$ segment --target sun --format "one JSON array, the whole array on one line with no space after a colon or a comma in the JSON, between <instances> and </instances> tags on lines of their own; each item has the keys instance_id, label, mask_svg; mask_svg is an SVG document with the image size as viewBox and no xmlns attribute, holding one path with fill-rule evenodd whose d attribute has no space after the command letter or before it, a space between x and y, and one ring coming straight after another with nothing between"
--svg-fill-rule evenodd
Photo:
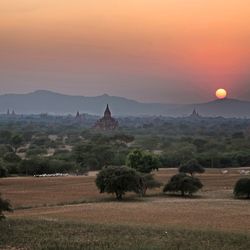
<instances>
[{"instance_id":1,"label":"sun","mask_svg":"<svg viewBox=\"0 0 250 250\"><path fill-rule=\"evenodd\" d=\"M227 91L225 89L221 88L219 90L218 88L215 94L218 99L225 99L227 96Z\"/></svg>"}]
</instances>

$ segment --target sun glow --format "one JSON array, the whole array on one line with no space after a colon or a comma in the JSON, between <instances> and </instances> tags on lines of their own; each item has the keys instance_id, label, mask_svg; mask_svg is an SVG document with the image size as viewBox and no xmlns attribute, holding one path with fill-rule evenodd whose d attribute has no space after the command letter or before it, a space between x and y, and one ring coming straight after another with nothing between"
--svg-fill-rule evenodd
<instances>
[{"instance_id":1,"label":"sun glow","mask_svg":"<svg viewBox=\"0 0 250 250\"><path fill-rule=\"evenodd\" d=\"M227 91L225 89L221 88L217 90L216 93L216 97L219 99L225 99L227 96Z\"/></svg>"}]
</instances>

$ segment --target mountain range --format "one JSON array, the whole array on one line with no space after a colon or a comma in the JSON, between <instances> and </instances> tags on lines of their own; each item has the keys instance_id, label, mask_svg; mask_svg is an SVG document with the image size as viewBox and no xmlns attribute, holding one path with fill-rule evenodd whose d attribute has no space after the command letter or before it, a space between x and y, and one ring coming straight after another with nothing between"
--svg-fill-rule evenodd
<instances>
[{"instance_id":1,"label":"mountain range","mask_svg":"<svg viewBox=\"0 0 250 250\"><path fill-rule=\"evenodd\" d=\"M66 95L44 90L40 90L25 94L8 94L0 95L0 112L5 114L9 108L10 112L13 108L17 114L37 114L41 113L58 114L74 114L78 111L85 113L98 115L102 114L107 104L110 106L112 113L116 116L151 116L155 115L172 116L176 117L190 115L194 109L202 116L209 116L213 117L217 116L230 117L250 117L250 102L227 98L220 100L215 100L207 103L187 104L146 103L140 102L122 97L112 96L106 94L99 96L91 97Z\"/></svg>"}]
</instances>

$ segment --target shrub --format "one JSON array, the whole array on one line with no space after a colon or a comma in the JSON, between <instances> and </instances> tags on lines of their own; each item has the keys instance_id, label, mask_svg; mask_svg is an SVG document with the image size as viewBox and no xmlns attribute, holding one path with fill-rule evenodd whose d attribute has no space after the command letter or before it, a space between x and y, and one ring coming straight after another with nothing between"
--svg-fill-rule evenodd
<instances>
[{"instance_id":1,"label":"shrub","mask_svg":"<svg viewBox=\"0 0 250 250\"><path fill-rule=\"evenodd\" d=\"M124 166L120 167L111 166L109 167L103 168L98 174L96 180L96 184L101 193L111 193L116 195L117 200L122 200L123 196L126 192L130 192L141 193L142 191L142 178L140 174L133 169Z\"/></svg>"},{"instance_id":2,"label":"shrub","mask_svg":"<svg viewBox=\"0 0 250 250\"><path fill-rule=\"evenodd\" d=\"M3 177L7 177L8 173L8 171L6 167L3 162L3 161L0 160L0 178Z\"/></svg>"},{"instance_id":3,"label":"shrub","mask_svg":"<svg viewBox=\"0 0 250 250\"><path fill-rule=\"evenodd\" d=\"M234 195L237 197L242 197L246 196L249 200L250 196L250 178L241 178L240 181L239 179L235 185L234 190Z\"/></svg>"},{"instance_id":4,"label":"shrub","mask_svg":"<svg viewBox=\"0 0 250 250\"><path fill-rule=\"evenodd\" d=\"M187 194L191 195L196 192L203 187L203 186L200 180L196 177L190 176L184 173L180 173L178 174L173 176L170 180L165 186L163 190L163 192L181 192L181 195L184 196Z\"/></svg>"},{"instance_id":5,"label":"shrub","mask_svg":"<svg viewBox=\"0 0 250 250\"><path fill-rule=\"evenodd\" d=\"M0 220L4 219L5 217L3 213L4 211L11 212L13 211L9 201L7 200L2 199L1 194L0 192Z\"/></svg>"}]
</instances>

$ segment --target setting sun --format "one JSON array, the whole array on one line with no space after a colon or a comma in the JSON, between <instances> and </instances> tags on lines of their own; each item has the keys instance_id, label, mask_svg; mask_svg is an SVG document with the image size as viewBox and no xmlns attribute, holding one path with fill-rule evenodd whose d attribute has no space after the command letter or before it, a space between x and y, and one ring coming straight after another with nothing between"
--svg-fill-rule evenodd
<instances>
[{"instance_id":1,"label":"setting sun","mask_svg":"<svg viewBox=\"0 0 250 250\"><path fill-rule=\"evenodd\" d=\"M223 99L227 97L227 91L226 90L221 88L222 89L218 89L216 92L216 97L219 99Z\"/></svg>"}]
</instances>

